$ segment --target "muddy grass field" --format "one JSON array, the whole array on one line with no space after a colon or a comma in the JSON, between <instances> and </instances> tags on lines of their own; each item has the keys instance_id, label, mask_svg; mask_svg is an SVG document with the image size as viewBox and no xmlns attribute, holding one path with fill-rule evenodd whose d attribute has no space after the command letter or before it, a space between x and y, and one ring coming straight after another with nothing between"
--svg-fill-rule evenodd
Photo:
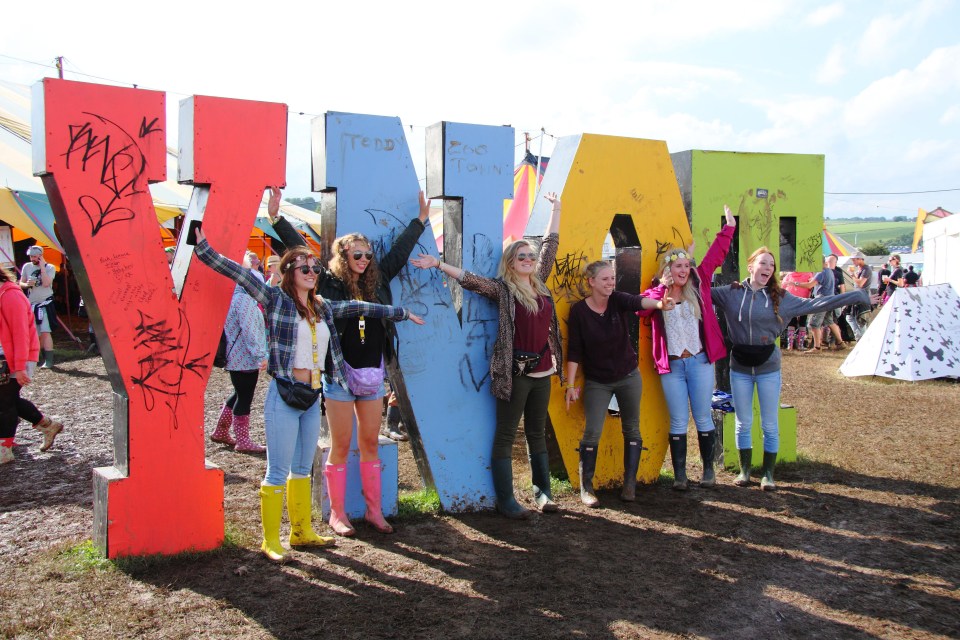
<instances>
[{"instance_id":1,"label":"muddy grass field","mask_svg":"<svg viewBox=\"0 0 960 640\"><path fill-rule=\"evenodd\" d=\"M226 545L213 553L111 563L92 550L92 467L111 465L111 389L99 358L72 361L41 373L24 395L68 426L49 453L38 453L39 433L21 425L15 462L0 467L0 636L15 638L780 638L960 638L960 385L945 383L911 384L847 380L837 373L843 352L785 356L783 400L798 407L800 463L779 468L777 493L733 487L733 473L720 472L718 489L674 493L666 481L639 489L637 503L621 504L614 493L601 492L602 509L586 510L567 484L558 497L562 512L519 523L488 513L449 515L430 512L408 444L400 446L402 511L396 535L384 536L359 523L356 539L342 539L336 549L297 553L295 561L278 567L260 557L258 486L265 468L265 458L241 455L208 442L207 456L225 471ZM229 381L218 369L208 389L207 429L211 430ZM527 465L518 464L517 488L530 505ZM252 418L254 436L263 442L262 415Z\"/></svg>"}]
</instances>

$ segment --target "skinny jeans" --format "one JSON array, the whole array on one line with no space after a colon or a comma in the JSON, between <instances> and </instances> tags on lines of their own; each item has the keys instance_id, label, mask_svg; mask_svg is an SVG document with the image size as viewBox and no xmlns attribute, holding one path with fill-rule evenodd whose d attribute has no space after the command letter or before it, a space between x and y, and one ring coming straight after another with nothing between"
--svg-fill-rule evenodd
<instances>
[{"instance_id":1,"label":"skinny jeans","mask_svg":"<svg viewBox=\"0 0 960 640\"><path fill-rule=\"evenodd\" d=\"M551 390L551 376L535 378L521 375L513 377L512 393L509 402L496 398L496 425L492 455L493 459L511 458L513 446L521 417L523 416L528 452L531 456L547 451L545 439L545 427Z\"/></svg>"},{"instance_id":2,"label":"skinny jeans","mask_svg":"<svg viewBox=\"0 0 960 640\"><path fill-rule=\"evenodd\" d=\"M671 435L686 435L691 411L698 431L706 433L715 429L711 411L711 405L714 386L714 367L704 351L694 356L669 361L670 373L661 374L660 380L669 411Z\"/></svg>"},{"instance_id":3,"label":"skinny jeans","mask_svg":"<svg viewBox=\"0 0 960 640\"><path fill-rule=\"evenodd\" d=\"M763 374L750 374L740 372L730 369L730 377L732 400L735 411L735 431L738 449L752 449L753 406L754 388L759 401L764 452L777 453L779 444L778 416L782 377L780 370Z\"/></svg>"},{"instance_id":4,"label":"skinny jeans","mask_svg":"<svg viewBox=\"0 0 960 640\"><path fill-rule=\"evenodd\" d=\"M264 406L264 413L267 453L267 467L263 485L284 486L290 473L295 477L309 477L313 463L320 431L320 401L316 401L309 409L302 411L289 406L283 401L277 389L275 380L271 380Z\"/></svg>"},{"instance_id":5,"label":"skinny jeans","mask_svg":"<svg viewBox=\"0 0 960 640\"><path fill-rule=\"evenodd\" d=\"M623 436L628 439L640 441L641 437L639 429L639 416L642 391L642 379L638 370L634 370L619 380L607 383L586 379L584 383L583 402L586 421L581 446L596 447L599 443L611 398L616 396L619 409Z\"/></svg>"}]
</instances>

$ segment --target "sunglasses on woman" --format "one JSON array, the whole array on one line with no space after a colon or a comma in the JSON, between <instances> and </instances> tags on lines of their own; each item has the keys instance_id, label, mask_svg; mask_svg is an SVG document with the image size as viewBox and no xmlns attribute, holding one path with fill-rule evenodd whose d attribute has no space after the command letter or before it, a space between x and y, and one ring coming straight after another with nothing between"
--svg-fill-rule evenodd
<instances>
[{"instance_id":1,"label":"sunglasses on woman","mask_svg":"<svg viewBox=\"0 0 960 640\"><path fill-rule=\"evenodd\" d=\"M373 259L373 252L371 251L361 252L363 251L356 251L351 255L355 261L359 261L362 258L366 258L368 261Z\"/></svg>"},{"instance_id":2,"label":"sunglasses on woman","mask_svg":"<svg viewBox=\"0 0 960 640\"><path fill-rule=\"evenodd\" d=\"M322 270L321 266L317 264L309 265L304 264L298 267L294 267L295 270L299 270L302 275L308 275L312 269L314 274L320 274Z\"/></svg>"},{"instance_id":3,"label":"sunglasses on woman","mask_svg":"<svg viewBox=\"0 0 960 640\"><path fill-rule=\"evenodd\" d=\"M516 260L522 261L535 260L537 256L535 253L521 253L516 253Z\"/></svg>"}]
</instances>

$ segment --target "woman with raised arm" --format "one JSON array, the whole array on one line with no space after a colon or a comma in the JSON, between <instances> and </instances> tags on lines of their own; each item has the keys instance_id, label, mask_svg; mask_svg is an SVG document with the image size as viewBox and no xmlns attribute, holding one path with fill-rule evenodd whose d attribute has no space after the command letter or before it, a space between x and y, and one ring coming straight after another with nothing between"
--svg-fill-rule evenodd
<instances>
[{"instance_id":1,"label":"woman with raised arm","mask_svg":"<svg viewBox=\"0 0 960 640\"><path fill-rule=\"evenodd\" d=\"M640 312L653 317L652 332L653 355L670 415L669 445L674 474L674 489L684 491L688 488L686 469L688 423L691 412L696 426L703 469L700 487L715 487L716 479L713 463L716 449L716 431L711 412L711 402L714 386L714 363L727 355L719 323L714 313L711 291L711 275L721 266L729 250L736 228L736 220L729 207L724 205L726 224L717 235L700 264L694 268L689 250L671 247L660 259L660 283L643 294L654 300L670 299L675 303L665 310Z\"/></svg>"},{"instance_id":2,"label":"woman with raised arm","mask_svg":"<svg viewBox=\"0 0 960 640\"><path fill-rule=\"evenodd\" d=\"M228 373L234 390L232 395L224 402L214 430L210 437L212 441L233 447L236 452L258 454L265 452L266 448L251 440L249 434L249 417L260 373L267 365L267 349L264 317L256 301L238 284L234 290L224 325L224 333L226 340L226 363L224 368ZM247 252L241 265L258 278L263 278L251 260L251 252ZM231 427L236 437L230 435Z\"/></svg>"},{"instance_id":3,"label":"woman with raised arm","mask_svg":"<svg viewBox=\"0 0 960 640\"><path fill-rule=\"evenodd\" d=\"M359 317L335 318L336 333L342 347L346 385L337 384L330 376L329 355L327 365L328 374L323 377L323 393L331 440L331 449L324 473L332 502L341 503L345 500L348 455L355 416L357 424L357 439L360 452L360 473L366 507L365 520L381 533L393 533L393 528L383 517L381 505L381 463L379 459L378 441L382 419L386 365L393 361L396 331L390 318L372 319L363 313ZM378 259L369 240L357 232L334 239L329 266L318 279L317 293L328 301L359 300L392 306L391 280L400 273L426 227L430 205L421 190L419 197L419 213L395 239L387 254ZM345 513L331 511L330 525L338 535L351 536L356 532ZM273 226L288 247L304 241L285 220L279 219ZM272 186L267 212L273 220L279 210L280 190Z\"/></svg>"},{"instance_id":4,"label":"woman with raised arm","mask_svg":"<svg viewBox=\"0 0 960 640\"><path fill-rule=\"evenodd\" d=\"M759 247L748 259L748 277L741 282L712 289L713 303L724 312L728 329L728 337L732 345L730 363L730 381L736 420L736 435L741 471L734 483L738 486L748 486L750 482L752 451L753 400L755 388L759 399L764 450L761 485L763 491L775 491L773 473L779 446L778 415L781 386L781 355L778 338L791 317L824 312L855 303L870 303L866 291L859 290L832 296L804 300L793 295L779 287L775 257L767 247Z\"/></svg>"},{"instance_id":5,"label":"woman with raised arm","mask_svg":"<svg viewBox=\"0 0 960 640\"><path fill-rule=\"evenodd\" d=\"M463 288L487 297L498 305L499 325L490 365L491 391L496 399L496 424L491 464L498 510L508 518L528 518L531 513L516 501L513 488L512 449L520 419L524 417L524 427L532 472L534 497L538 508L543 512L557 511L550 488L549 460L545 440L545 426L551 389L550 376L558 375L563 382L562 355L559 326L552 297L544 283L553 268L559 244L560 199L554 192L545 196L552 206L548 227L538 250L527 239L514 242L503 251L496 279L485 278L445 263L425 254L409 262L420 268L437 268L444 274L457 280Z\"/></svg>"},{"instance_id":6,"label":"woman with raised arm","mask_svg":"<svg viewBox=\"0 0 960 640\"><path fill-rule=\"evenodd\" d=\"M362 301L327 301L315 294L317 278L324 268L308 248L297 247L287 251L280 262L281 284L272 288L240 265L214 251L206 240L202 230L198 228L196 254L199 260L217 272L236 281L266 312L269 356L268 371L272 377L264 408L264 416L267 446L267 470L260 491L263 534L261 549L268 558L281 562L286 556L279 537L285 484L287 496L287 508L291 526L290 546L331 546L335 539L317 535L311 527L312 508L310 476L320 430L319 398L322 375L326 375L345 389L344 364L333 318L364 316L397 320L409 319L423 325L423 320L402 308L367 303ZM343 503L331 495L331 517L343 515Z\"/></svg>"},{"instance_id":7,"label":"woman with raised arm","mask_svg":"<svg viewBox=\"0 0 960 640\"><path fill-rule=\"evenodd\" d=\"M641 309L670 308L671 300L653 300L644 296L615 291L615 273L612 265L605 261L595 261L586 266L584 276L591 292L589 296L573 305L568 316L568 346L566 376L569 383L565 388L566 409L580 398L580 389L574 384L578 371L583 370L583 400L586 423L579 447L579 476L581 501L590 508L600 506L593 487L598 446L611 397L615 396L619 407L624 441L624 475L621 500L634 501L638 468L643 447L639 426L642 380L638 368L638 355L629 336L629 323Z\"/></svg>"}]
</instances>

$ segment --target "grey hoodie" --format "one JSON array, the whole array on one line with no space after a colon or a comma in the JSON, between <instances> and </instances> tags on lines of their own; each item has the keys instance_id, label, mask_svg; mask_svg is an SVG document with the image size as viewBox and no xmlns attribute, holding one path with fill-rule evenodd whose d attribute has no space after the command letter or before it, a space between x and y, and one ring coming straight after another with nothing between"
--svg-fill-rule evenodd
<instances>
[{"instance_id":1,"label":"grey hoodie","mask_svg":"<svg viewBox=\"0 0 960 640\"><path fill-rule=\"evenodd\" d=\"M730 368L735 371L751 374L773 373L781 368L781 355L777 339L792 318L813 313L821 313L850 304L869 304L869 295L862 289L832 296L812 299L801 299L784 290L778 309L779 321L774 313L773 304L765 287L754 291L746 278L737 289L729 285L711 288L714 306L723 310L727 321L728 337L732 344L763 345L772 344L776 345L773 353L765 363L755 367L746 367L737 362L735 358L730 357Z\"/></svg>"}]
</instances>

